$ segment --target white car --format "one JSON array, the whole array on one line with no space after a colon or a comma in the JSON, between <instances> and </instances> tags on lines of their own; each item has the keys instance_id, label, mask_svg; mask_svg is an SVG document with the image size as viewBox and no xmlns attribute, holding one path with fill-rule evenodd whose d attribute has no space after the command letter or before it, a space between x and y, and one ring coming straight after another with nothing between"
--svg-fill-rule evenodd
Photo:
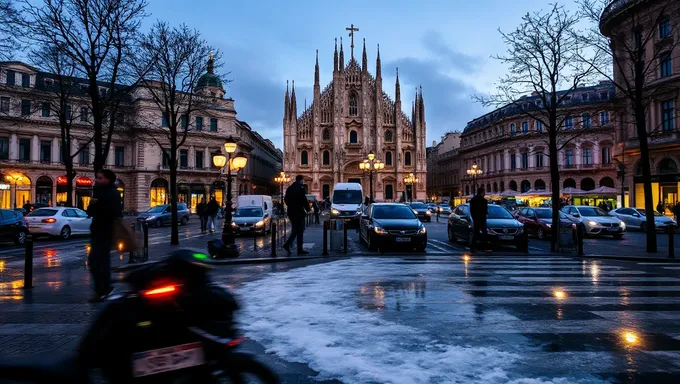
<instances>
[{"instance_id":1,"label":"white car","mask_svg":"<svg viewBox=\"0 0 680 384\"><path fill-rule=\"evenodd\" d=\"M58 236L62 239L67 239L74 235L79 234L90 235L90 227L92 220L85 211L77 208L67 207L50 207L37 209L25 216L25 220L29 227L29 232L33 235L41 235Z\"/></svg>"},{"instance_id":2,"label":"white car","mask_svg":"<svg viewBox=\"0 0 680 384\"><path fill-rule=\"evenodd\" d=\"M594 235L601 235L612 236L617 239L622 238L626 230L626 224L621 220L598 207L590 206L564 206L561 211L573 217L577 221L577 225L581 226L585 231L585 236Z\"/></svg>"},{"instance_id":3,"label":"white car","mask_svg":"<svg viewBox=\"0 0 680 384\"><path fill-rule=\"evenodd\" d=\"M647 226L646 211L643 209L634 208L619 208L611 211L610 213L622 220L628 228L634 228L646 231ZM658 212L654 211L654 220L656 229L665 231L668 226L671 225L675 226L677 224L672 218L665 216Z\"/></svg>"}]
</instances>

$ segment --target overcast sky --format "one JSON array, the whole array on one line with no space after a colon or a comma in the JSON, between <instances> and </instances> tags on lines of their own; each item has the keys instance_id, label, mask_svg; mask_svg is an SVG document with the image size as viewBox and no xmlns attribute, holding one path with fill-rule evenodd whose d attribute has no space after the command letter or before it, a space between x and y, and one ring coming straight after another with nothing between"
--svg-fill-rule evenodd
<instances>
[{"instance_id":1,"label":"overcast sky","mask_svg":"<svg viewBox=\"0 0 680 384\"><path fill-rule=\"evenodd\" d=\"M224 53L225 70L231 71L227 95L234 98L238 117L277 145L282 147L282 130L283 106L286 80L295 80L298 112L302 112L305 99L309 105L313 98L314 65L315 49L319 50L321 85L322 89L332 80L334 38L342 36L345 43L345 60L349 60L349 40L346 29L352 23L361 30L356 33L355 54L360 59L362 38L366 39L370 72L375 74L376 45L380 44L384 90L393 98L395 67L399 67L403 107L409 116L416 85L422 85L426 109L428 146L448 131L462 130L468 121L486 112L483 107L471 100L470 95L493 91L495 82L503 73L503 67L489 56L506 52L497 29L512 31L525 13L549 7L549 0L431 0L419 2L402 0L348 0L334 1L282 0L228 1L200 0L149 0L150 16L146 28L157 18L176 24L184 23L199 30L209 42Z\"/></svg>"}]
</instances>

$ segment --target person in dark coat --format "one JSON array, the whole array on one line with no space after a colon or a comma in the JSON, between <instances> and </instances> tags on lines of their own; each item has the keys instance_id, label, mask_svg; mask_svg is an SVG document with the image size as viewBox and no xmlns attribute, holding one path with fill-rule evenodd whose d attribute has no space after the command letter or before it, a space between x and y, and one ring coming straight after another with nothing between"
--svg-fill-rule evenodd
<instances>
[{"instance_id":1,"label":"person in dark coat","mask_svg":"<svg viewBox=\"0 0 680 384\"><path fill-rule=\"evenodd\" d=\"M88 256L88 264L94 281L95 295L88 301L93 302L102 301L111 292L110 253L113 245L114 229L114 223L122 217L122 207L120 194L115 187L116 176L114 172L108 169L104 169L96 172L95 185L93 191L93 196L87 209L87 215L93 218L90 226L91 236L90 252Z\"/></svg>"},{"instance_id":2,"label":"person in dark coat","mask_svg":"<svg viewBox=\"0 0 680 384\"><path fill-rule=\"evenodd\" d=\"M205 197L201 198L201 202L197 205L196 210L197 215L199 216L201 227L201 233L205 233L207 230L207 222L208 218L207 211L207 205L205 201Z\"/></svg>"},{"instance_id":3,"label":"person in dark coat","mask_svg":"<svg viewBox=\"0 0 680 384\"><path fill-rule=\"evenodd\" d=\"M210 201L207 205L206 210L206 214L208 219L208 223L207 225L211 234L214 233L215 227L215 221L220 207L216 200L214 196L212 196Z\"/></svg>"},{"instance_id":4,"label":"person in dark coat","mask_svg":"<svg viewBox=\"0 0 680 384\"><path fill-rule=\"evenodd\" d=\"M292 229L289 237L282 246L290 255L290 247L293 241L297 238L297 255L308 254L303 248L303 236L305 225L305 217L310 210L303 186L304 180L303 175L298 175L295 182L288 187L285 194L284 201L288 208L288 216L290 220Z\"/></svg>"},{"instance_id":5,"label":"person in dark coat","mask_svg":"<svg viewBox=\"0 0 680 384\"><path fill-rule=\"evenodd\" d=\"M487 219L488 203L484 196L485 193L484 188L478 188L477 193L470 201L470 211L473 223L473 237L472 242L470 245L470 252L474 251L478 242L480 242L482 247L487 250L486 238L487 234Z\"/></svg>"},{"instance_id":6,"label":"person in dark coat","mask_svg":"<svg viewBox=\"0 0 680 384\"><path fill-rule=\"evenodd\" d=\"M319 224L320 222L320 209L319 205L316 200L313 200L312 203L312 209L314 214L315 220L315 224Z\"/></svg>"},{"instance_id":7,"label":"person in dark coat","mask_svg":"<svg viewBox=\"0 0 680 384\"><path fill-rule=\"evenodd\" d=\"M28 213L30 213L32 210L32 204L31 206L30 201L28 201L21 207Z\"/></svg>"}]
</instances>

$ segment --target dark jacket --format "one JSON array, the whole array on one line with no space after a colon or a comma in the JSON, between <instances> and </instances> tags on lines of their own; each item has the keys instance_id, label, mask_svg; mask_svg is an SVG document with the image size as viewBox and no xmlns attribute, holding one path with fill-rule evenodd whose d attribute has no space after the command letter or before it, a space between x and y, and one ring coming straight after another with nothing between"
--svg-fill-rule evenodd
<instances>
[{"instance_id":1,"label":"dark jacket","mask_svg":"<svg viewBox=\"0 0 680 384\"><path fill-rule=\"evenodd\" d=\"M207 215L207 204L204 202L200 202L197 206L196 208L196 212L198 216L203 216Z\"/></svg>"},{"instance_id":2,"label":"dark jacket","mask_svg":"<svg viewBox=\"0 0 680 384\"><path fill-rule=\"evenodd\" d=\"M309 206L309 202L307 200L304 189L298 182L295 182L287 188L284 199L285 202L288 207L288 216L292 218L303 217L310 210Z\"/></svg>"},{"instance_id":3,"label":"dark jacket","mask_svg":"<svg viewBox=\"0 0 680 384\"><path fill-rule=\"evenodd\" d=\"M487 200L483 197L476 195L470 201L470 211L473 222L477 225L485 225L488 208L488 204Z\"/></svg>"},{"instance_id":4,"label":"dark jacket","mask_svg":"<svg viewBox=\"0 0 680 384\"><path fill-rule=\"evenodd\" d=\"M313 201L312 204L312 208L315 214L318 214L320 210L319 205L316 201Z\"/></svg>"},{"instance_id":5,"label":"dark jacket","mask_svg":"<svg viewBox=\"0 0 680 384\"><path fill-rule=\"evenodd\" d=\"M100 187L96 186L93 190L93 197L87 209L87 214L92 217L91 230L93 236L108 234L113 237L113 224L115 220L122 217L122 207L120 194L114 185Z\"/></svg>"},{"instance_id":6,"label":"dark jacket","mask_svg":"<svg viewBox=\"0 0 680 384\"><path fill-rule=\"evenodd\" d=\"M209 216L216 216L219 210L219 205L215 200L211 200L207 205L205 213Z\"/></svg>"}]
</instances>

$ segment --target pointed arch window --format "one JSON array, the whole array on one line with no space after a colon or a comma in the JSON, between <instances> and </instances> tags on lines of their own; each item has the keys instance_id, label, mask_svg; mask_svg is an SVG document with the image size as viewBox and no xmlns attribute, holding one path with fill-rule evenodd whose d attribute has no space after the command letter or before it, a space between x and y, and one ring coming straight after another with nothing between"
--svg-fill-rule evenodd
<instances>
[{"instance_id":1,"label":"pointed arch window","mask_svg":"<svg viewBox=\"0 0 680 384\"><path fill-rule=\"evenodd\" d=\"M303 165L308 165L309 159L308 153L306 150L301 152L301 159L300 164Z\"/></svg>"},{"instance_id":2,"label":"pointed arch window","mask_svg":"<svg viewBox=\"0 0 680 384\"><path fill-rule=\"evenodd\" d=\"M410 151L406 151L404 154L404 165L407 166L411 166L412 164L411 153Z\"/></svg>"},{"instance_id":3,"label":"pointed arch window","mask_svg":"<svg viewBox=\"0 0 680 384\"><path fill-rule=\"evenodd\" d=\"M330 165L330 152L327 150L323 152L322 161L323 159L323 165Z\"/></svg>"},{"instance_id":4,"label":"pointed arch window","mask_svg":"<svg viewBox=\"0 0 680 384\"><path fill-rule=\"evenodd\" d=\"M392 153L393 152L389 151L385 153L385 165L390 166L394 165L393 164Z\"/></svg>"},{"instance_id":5,"label":"pointed arch window","mask_svg":"<svg viewBox=\"0 0 680 384\"><path fill-rule=\"evenodd\" d=\"M322 140L325 141L330 141L330 132L327 128L323 130L322 135Z\"/></svg>"},{"instance_id":6,"label":"pointed arch window","mask_svg":"<svg viewBox=\"0 0 680 384\"><path fill-rule=\"evenodd\" d=\"M358 142L358 136L357 131L353 130L350 131L349 139L349 143L352 144L357 144Z\"/></svg>"},{"instance_id":7,"label":"pointed arch window","mask_svg":"<svg viewBox=\"0 0 680 384\"><path fill-rule=\"evenodd\" d=\"M356 93L352 92L350 95L349 106L349 115L352 116L357 116L358 114L358 102Z\"/></svg>"},{"instance_id":8,"label":"pointed arch window","mask_svg":"<svg viewBox=\"0 0 680 384\"><path fill-rule=\"evenodd\" d=\"M393 140L393 134L391 130L386 130L385 133L385 142L392 142Z\"/></svg>"}]
</instances>

